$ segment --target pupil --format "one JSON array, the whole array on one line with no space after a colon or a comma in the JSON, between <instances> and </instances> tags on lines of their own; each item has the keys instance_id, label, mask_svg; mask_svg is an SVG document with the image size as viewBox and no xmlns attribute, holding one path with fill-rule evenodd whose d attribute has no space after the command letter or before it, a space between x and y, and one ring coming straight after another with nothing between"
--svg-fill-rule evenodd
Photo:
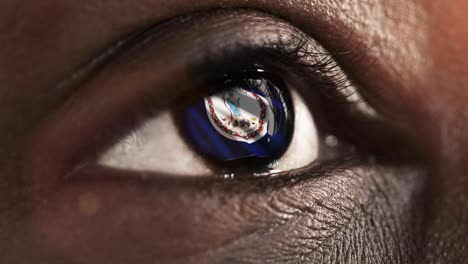
<instances>
[{"instance_id":1,"label":"pupil","mask_svg":"<svg viewBox=\"0 0 468 264\"><path fill-rule=\"evenodd\" d=\"M293 115L290 96L285 89L281 89L266 79L243 79L239 81L228 80L224 83L225 88L219 92L203 98L183 111L181 119L183 136L192 146L192 148L210 160L219 163L223 163L244 160L259 160L268 162L280 157L286 150L291 140L293 129Z\"/></svg>"}]
</instances>

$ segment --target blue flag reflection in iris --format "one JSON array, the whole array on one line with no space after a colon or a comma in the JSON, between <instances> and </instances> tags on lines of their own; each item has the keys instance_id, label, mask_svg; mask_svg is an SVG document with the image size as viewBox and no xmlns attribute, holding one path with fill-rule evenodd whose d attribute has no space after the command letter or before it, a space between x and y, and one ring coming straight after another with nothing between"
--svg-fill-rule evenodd
<instances>
[{"instance_id":1,"label":"blue flag reflection in iris","mask_svg":"<svg viewBox=\"0 0 468 264\"><path fill-rule=\"evenodd\" d=\"M235 85L213 95L205 97L183 111L181 120L183 124L183 134L195 150L211 159L218 162L231 161L253 157L267 159L278 158L287 148L290 142L293 130L293 114L289 95L271 83L263 79L252 79L247 82Z\"/></svg>"}]
</instances>

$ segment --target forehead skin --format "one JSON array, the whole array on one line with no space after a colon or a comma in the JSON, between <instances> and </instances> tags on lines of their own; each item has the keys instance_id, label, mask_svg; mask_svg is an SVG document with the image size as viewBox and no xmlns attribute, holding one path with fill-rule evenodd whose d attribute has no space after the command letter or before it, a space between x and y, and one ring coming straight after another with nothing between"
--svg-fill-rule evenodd
<instances>
[{"instance_id":1,"label":"forehead skin","mask_svg":"<svg viewBox=\"0 0 468 264\"><path fill-rule=\"evenodd\" d=\"M442 261L448 263L468 259L467 239L468 227L468 184L467 173L468 133L465 125L468 120L468 74L468 33L466 29L468 2L461 0L446 1L438 0L349 0L337 1L291 0L207 0L195 1L124 0L120 1L94 0L73 1L63 0L23 1L3 0L0 5L0 127L2 134L0 145L0 183L2 190L1 208L10 208L0 215L0 234L10 237L9 230L23 230L25 223L18 221L21 195L17 196L14 190L23 184L17 172L23 144L34 126L53 110L70 91L58 84L107 46L134 30L180 14L217 7L250 7L276 14L289 20L306 32L315 37L330 51L341 51L356 47L369 47L370 51L364 62L374 65L357 79L369 90L373 100L421 144L431 161L430 175L424 207L424 228L416 235L423 239L418 258L423 263ZM12 243L4 247L33 251L38 250L27 245L13 246L15 240L1 239L0 243ZM12 249L15 254L23 254Z\"/></svg>"}]
</instances>

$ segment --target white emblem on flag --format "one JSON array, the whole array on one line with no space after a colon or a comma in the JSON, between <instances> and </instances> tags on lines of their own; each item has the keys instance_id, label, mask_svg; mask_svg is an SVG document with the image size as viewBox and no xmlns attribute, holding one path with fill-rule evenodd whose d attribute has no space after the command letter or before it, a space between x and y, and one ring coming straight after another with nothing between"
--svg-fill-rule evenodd
<instances>
[{"instance_id":1,"label":"white emblem on flag","mask_svg":"<svg viewBox=\"0 0 468 264\"><path fill-rule=\"evenodd\" d=\"M205 98L205 104L209 120L218 133L231 140L245 142L250 144L255 142L264 137L267 133L269 124L274 124L274 116L271 111L269 101L259 94L240 88L232 88L227 91L216 94Z\"/></svg>"}]
</instances>

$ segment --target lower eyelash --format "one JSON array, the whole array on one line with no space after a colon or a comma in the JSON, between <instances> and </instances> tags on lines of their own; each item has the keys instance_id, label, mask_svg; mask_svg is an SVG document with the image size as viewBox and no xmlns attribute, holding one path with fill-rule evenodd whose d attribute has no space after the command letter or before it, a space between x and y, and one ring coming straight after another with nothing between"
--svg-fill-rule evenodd
<instances>
[{"instance_id":1,"label":"lower eyelash","mask_svg":"<svg viewBox=\"0 0 468 264\"><path fill-rule=\"evenodd\" d=\"M264 175L259 175L256 177L245 177L231 178L229 183L232 183L234 188L241 182L249 184L243 185L242 191L247 193L257 191L270 191L281 190L285 188L289 188L295 186L299 186L303 183L312 179L318 179L325 178L331 175L336 175L348 173L356 173L353 169L366 164L352 156L345 156L339 159L323 162L319 164L313 164L299 169L272 174L268 174L269 177L264 177Z\"/></svg>"}]
</instances>

